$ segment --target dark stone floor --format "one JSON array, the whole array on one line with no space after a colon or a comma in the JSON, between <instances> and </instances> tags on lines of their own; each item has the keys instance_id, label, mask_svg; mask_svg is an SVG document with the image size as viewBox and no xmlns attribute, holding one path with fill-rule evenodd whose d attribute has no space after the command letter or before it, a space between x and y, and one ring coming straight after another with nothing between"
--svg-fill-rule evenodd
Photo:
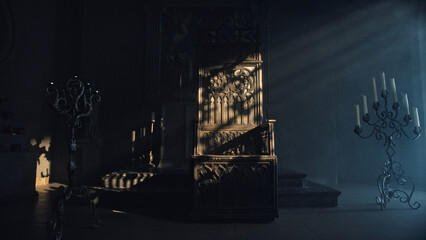
<instances>
[{"instance_id":1,"label":"dark stone floor","mask_svg":"<svg viewBox=\"0 0 426 240\"><path fill-rule=\"evenodd\" d=\"M423 205L419 210L410 210L407 205L394 200L390 202L387 209L383 211L375 204L376 186L350 183L345 183L335 187L343 193L339 198L339 206L332 208L285 208L279 209L279 218L272 222L262 223L240 222L218 222L204 223L178 221L159 215L146 215L137 209L127 208L125 212L121 209L99 208L98 212L101 228L93 229L89 227L89 218L90 212L88 207L69 206L65 210L63 239L171 239L175 240L182 239L213 239L252 240L283 239L290 240L294 239L325 240L355 239L394 240L426 240L426 191L416 191L413 199L418 201ZM0 224L1 232L0 239L46 239L47 233L46 223L50 217L51 200L54 193L46 189L38 189L40 195L37 200L25 200L0 206Z\"/></svg>"}]
</instances>

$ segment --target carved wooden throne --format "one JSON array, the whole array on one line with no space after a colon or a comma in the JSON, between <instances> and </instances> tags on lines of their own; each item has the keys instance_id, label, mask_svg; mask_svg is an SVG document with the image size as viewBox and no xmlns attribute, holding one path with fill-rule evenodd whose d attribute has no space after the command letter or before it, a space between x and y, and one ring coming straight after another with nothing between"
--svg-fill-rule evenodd
<instances>
[{"instance_id":1,"label":"carved wooden throne","mask_svg":"<svg viewBox=\"0 0 426 240\"><path fill-rule=\"evenodd\" d=\"M198 120L196 124L194 144L194 154L192 158L194 183L194 200L192 215L203 217L272 219L277 217L276 188L276 177L277 159L274 149L274 120L263 122L262 85L262 60L257 39L247 44L232 45L227 42L219 45L217 40L210 44L201 45L200 53L198 103ZM209 36L207 41L214 40L215 36Z\"/></svg>"}]
</instances>

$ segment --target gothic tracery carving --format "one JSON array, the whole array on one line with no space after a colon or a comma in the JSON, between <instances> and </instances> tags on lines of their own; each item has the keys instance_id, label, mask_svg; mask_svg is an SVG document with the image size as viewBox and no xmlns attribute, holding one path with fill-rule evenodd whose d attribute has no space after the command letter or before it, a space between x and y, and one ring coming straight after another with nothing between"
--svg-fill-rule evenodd
<instances>
[{"instance_id":1,"label":"gothic tracery carving","mask_svg":"<svg viewBox=\"0 0 426 240\"><path fill-rule=\"evenodd\" d=\"M259 35L254 16L248 8L234 9L218 9L211 10L215 13L211 13L209 18L202 18L201 28L204 30L200 31L199 39L200 37L200 42L213 44L222 43L257 43L259 39L258 35Z\"/></svg>"},{"instance_id":2,"label":"gothic tracery carving","mask_svg":"<svg viewBox=\"0 0 426 240\"><path fill-rule=\"evenodd\" d=\"M203 86L205 90L203 98L203 107L204 111L203 122L206 124L249 124L255 122L255 114L256 109L254 108L256 100L255 97L255 72L247 68L240 68L230 71L220 71L216 73L210 71L201 76Z\"/></svg>"},{"instance_id":3,"label":"gothic tracery carving","mask_svg":"<svg viewBox=\"0 0 426 240\"><path fill-rule=\"evenodd\" d=\"M222 206L235 205L242 207L246 206L254 202L261 205L267 205L271 199L265 198L260 198L250 193L255 192L261 194L266 193L271 186L269 184L271 174L273 174L270 162L262 161L264 162L238 163L220 163L208 162L197 165L194 174L194 179L196 182L197 188L197 197L195 204L201 207L206 204L213 205L218 205ZM229 184L233 183L236 184L244 183L243 187L236 189L231 188ZM229 198L224 198L215 194L220 192L222 196L233 197Z\"/></svg>"},{"instance_id":4,"label":"gothic tracery carving","mask_svg":"<svg viewBox=\"0 0 426 240\"><path fill-rule=\"evenodd\" d=\"M202 132L200 135L200 147L204 148L199 150L204 153L208 153L212 152L215 148L222 145L227 142L228 142L245 133L247 131L222 131L212 132L208 131L210 132ZM236 147L227 151L226 154L232 155L236 155L241 154L244 152L244 146L236 146Z\"/></svg>"}]
</instances>

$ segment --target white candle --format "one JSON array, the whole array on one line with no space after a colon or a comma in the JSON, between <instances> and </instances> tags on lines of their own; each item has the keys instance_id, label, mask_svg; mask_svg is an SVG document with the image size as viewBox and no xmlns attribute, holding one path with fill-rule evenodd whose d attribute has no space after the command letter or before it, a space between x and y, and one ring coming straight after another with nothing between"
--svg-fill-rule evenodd
<instances>
[{"instance_id":1,"label":"white candle","mask_svg":"<svg viewBox=\"0 0 426 240\"><path fill-rule=\"evenodd\" d=\"M404 95L403 93L403 98L402 102L403 100L404 110L406 115L410 115L409 104L408 100L408 96L406 92Z\"/></svg>"},{"instance_id":2,"label":"white candle","mask_svg":"<svg viewBox=\"0 0 426 240\"><path fill-rule=\"evenodd\" d=\"M414 126L416 127L420 127L420 125L418 111L417 107L413 107L413 112Z\"/></svg>"},{"instance_id":3,"label":"white candle","mask_svg":"<svg viewBox=\"0 0 426 240\"><path fill-rule=\"evenodd\" d=\"M393 77L391 80L391 88L393 97L394 103L397 103L398 102L397 95L395 80Z\"/></svg>"},{"instance_id":4,"label":"white candle","mask_svg":"<svg viewBox=\"0 0 426 240\"><path fill-rule=\"evenodd\" d=\"M380 77L381 77L382 85L382 90L385 91L387 90L386 85L385 77L385 73L383 72L381 72Z\"/></svg>"},{"instance_id":5,"label":"white candle","mask_svg":"<svg viewBox=\"0 0 426 240\"><path fill-rule=\"evenodd\" d=\"M373 91L374 101L376 104L378 101L377 91L375 78L373 78L375 77L371 78L373 87Z\"/></svg>"},{"instance_id":6,"label":"white candle","mask_svg":"<svg viewBox=\"0 0 426 240\"><path fill-rule=\"evenodd\" d=\"M368 114L368 111L367 98L365 95L362 95L363 109L363 111L364 115Z\"/></svg>"},{"instance_id":7,"label":"white candle","mask_svg":"<svg viewBox=\"0 0 426 240\"><path fill-rule=\"evenodd\" d=\"M151 115L151 121L154 122L155 122L155 112L152 112Z\"/></svg>"},{"instance_id":8,"label":"white candle","mask_svg":"<svg viewBox=\"0 0 426 240\"><path fill-rule=\"evenodd\" d=\"M356 126L361 126L360 120L359 105L354 105L355 109L356 117Z\"/></svg>"},{"instance_id":9,"label":"white candle","mask_svg":"<svg viewBox=\"0 0 426 240\"><path fill-rule=\"evenodd\" d=\"M132 131L132 142L135 142L136 136L136 131Z\"/></svg>"}]
</instances>

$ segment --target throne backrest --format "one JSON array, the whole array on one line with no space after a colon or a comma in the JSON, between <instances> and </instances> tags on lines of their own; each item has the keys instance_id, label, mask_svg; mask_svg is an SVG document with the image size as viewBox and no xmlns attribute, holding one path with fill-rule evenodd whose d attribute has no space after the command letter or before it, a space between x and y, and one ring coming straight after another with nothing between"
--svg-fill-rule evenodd
<instances>
[{"instance_id":1,"label":"throne backrest","mask_svg":"<svg viewBox=\"0 0 426 240\"><path fill-rule=\"evenodd\" d=\"M196 140L195 155L212 154L219 154L215 149L236 138L242 139L241 136L257 127L262 121L263 116L262 111L262 90L261 79L262 73L259 62L247 62L229 66L229 65L201 67L199 71L198 119L196 133ZM220 153L223 154L246 154L246 151L239 147Z\"/></svg>"},{"instance_id":2,"label":"throne backrest","mask_svg":"<svg viewBox=\"0 0 426 240\"><path fill-rule=\"evenodd\" d=\"M262 118L261 91L261 82L259 81L261 74L261 70L258 64L246 64L233 67L212 67L200 69L199 108L199 116L200 124L205 125L223 126L236 125L256 125L260 123Z\"/></svg>"},{"instance_id":3,"label":"throne backrest","mask_svg":"<svg viewBox=\"0 0 426 240\"><path fill-rule=\"evenodd\" d=\"M263 64L261 51L262 33L260 26L258 14L250 8L235 8L228 9L222 8L209 18L205 18L200 23L198 35L198 74L199 78L198 101L198 117L196 127L196 134L194 155L213 154L219 154L215 149L235 139L243 139L243 135L259 126L263 120L262 70ZM220 154L243 154L241 151L228 149Z\"/></svg>"}]
</instances>

